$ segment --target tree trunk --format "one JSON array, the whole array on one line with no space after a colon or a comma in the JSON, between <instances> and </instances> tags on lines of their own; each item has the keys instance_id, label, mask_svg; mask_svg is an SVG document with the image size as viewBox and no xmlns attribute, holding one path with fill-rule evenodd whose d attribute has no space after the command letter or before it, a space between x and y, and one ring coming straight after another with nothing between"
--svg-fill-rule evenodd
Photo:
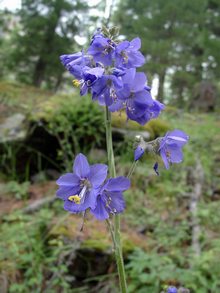
<instances>
[{"instance_id":1,"label":"tree trunk","mask_svg":"<svg viewBox=\"0 0 220 293\"><path fill-rule=\"evenodd\" d=\"M157 99L161 102L163 102L164 98L164 83L166 74L166 70L165 70L161 72L159 78L159 83L158 92Z\"/></svg>"},{"instance_id":2,"label":"tree trunk","mask_svg":"<svg viewBox=\"0 0 220 293\"><path fill-rule=\"evenodd\" d=\"M57 92L58 88L59 89L61 82L62 84L63 77L63 73L60 73L56 80L56 82L54 88L53 87L54 92Z\"/></svg>"},{"instance_id":3,"label":"tree trunk","mask_svg":"<svg viewBox=\"0 0 220 293\"><path fill-rule=\"evenodd\" d=\"M45 68L46 70L46 64L41 57L40 57L35 67L33 78L33 83L36 87L40 87L42 82L44 78Z\"/></svg>"},{"instance_id":4,"label":"tree trunk","mask_svg":"<svg viewBox=\"0 0 220 293\"><path fill-rule=\"evenodd\" d=\"M40 87L42 82L45 78L45 73L48 62L47 60L50 55L50 53L53 49L54 44L54 40L56 32L56 28L59 22L60 16L61 16L62 6L60 0L56 0L55 5L54 3L53 11L51 11L51 15L52 16L48 17L48 22L47 27L45 30L45 37L44 42L41 53L35 67L33 78L33 84L38 87Z\"/></svg>"}]
</instances>

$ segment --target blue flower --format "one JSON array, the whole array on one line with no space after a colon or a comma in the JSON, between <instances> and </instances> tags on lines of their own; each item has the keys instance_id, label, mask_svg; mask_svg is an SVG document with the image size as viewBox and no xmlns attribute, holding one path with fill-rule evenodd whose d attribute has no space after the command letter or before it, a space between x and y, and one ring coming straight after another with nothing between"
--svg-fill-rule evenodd
<instances>
[{"instance_id":1,"label":"blue flower","mask_svg":"<svg viewBox=\"0 0 220 293\"><path fill-rule=\"evenodd\" d=\"M124 177L119 177L115 178L112 178L108 180L107 181L101 188L97 199L97 205L95 209L91 209L91 213L99 220L104 220L108 218L110 214L117 214L123 212L123 211L125 207L125 202L123 198L123 191L127 190L130 186L130 181L128 178Z\"/></svg>"},{"instance_id":2,"label":"blue flower","mask_svg":"<svg viewBox=\"0 0 220 293\"><path fill-rule=\"evenodd\" d=\"M173 130L175 131L167 132L165 136L162 140L161 139L159 150L158 150L164 163L166 169L169 169L169 164L172 163L178 163L182 162L183 158L182 147L188 142L189 138L190 137L180 130Z\"/></svg>"},{"instance_id":3,"label":"blue flower","mask_svg":"<svg viewBox=\"0 0 220 293\"><path fill-rule=\"evenodd\" d=\"M82 68L81 73L81 75L82 79L80 80L81 86L80 94L83 95L87 94L89 88L92 88L97 81L99 79L103 76L104 72L104 69L100 67L96 67L92 68L85 66L87 67Z\"/></svg>"},{"instance_id":4,"label":"blue flower","mask_svg":"<svg viewBox=\"0 0 220 293\"><path fill-rule=\"evenodd\" d=\"M158 153L161 157L164 163L166 169L169 169L169 164L172 163L178 163L182 162L183 158L182 147L188 142L189 138L190 137L183 132L184 131L178 130L173 130L175 131L167 132L165 136L166 137L160 137L153 141L147 142L147 144L144 140L140 141L134 152L134 160L136 161L140 159L143 155L145 151L152 152L153 152L158 155ZM159 175L158 168L158 164L156 161L153 168L157 175Z\"/></svg>"},{"instance_id":5,"label":"blue flower","mask_svg":"<svg viewBox=\"0 0 220 293\"><path fill-rule=\"evenodd\" d=\"M144 149L144 148L139 145L138 145L134 152L134 160L136 161L140 159L143 155L145 150Z\"/></svg>"},{"instance_id":6,"label":"blue flower","mask_svg":"<svg viewBox=\"0 0 220 293\"><path fill-rule=\"evenodd\" d=\"M77 79L81 79L82 72L82 68L85 66L90 65L91 59L88 55L86 55L82 52L77 52L79 53L61 55L60 58L60 59L62 63L66 68L68 70L69 70L72 75Z\"/></svg>"},{"instance_id":7,"label":"blue flower","mask_svg":"<svg viewBox=\"0 0 220 293\"><path fill-rule=\"evenodd\" d=\"M118 42L114 41L110 30L104 29L98 29L93 36L89 47L85 55L84 51L73 54L65 55L60 56L61 62L77 79L72 82L76 86L80 86L80 94L84 95L90 92L93 100L98 101L100 105L107 106L111 112L119 111L125 108L128 119L135 121L144 126L149 120L157 117L163 109L164 105L152 99L150 89L146 84L147 78L143 72L136 72L136 68L143 65L146 60L139 50L141 46L141 40L138 38L133 39L131 42L127 41Z\"/></svg>"},{"instance_id":8,"label":"blue flower","mask_svg":"<svg viewBox=\"0 0 220 293\"><path fill-rule=\"evenodd\" d=\"M136 38L131 41L132 42L126 41L124 41L117 45L116 50L115 56L116 62L116 67L122 67L127 68L138 67L142 66L145 62L145 59L143 55L137 50L139 50L141 46L141 42L140 38Z\"/></svg>"},{"instance_id":9,"label":"blue flower","mask_svg":"<svg viewBox=\"0 0 220 293\"><path fill-rule=\"evenodd\" d=\"M170 286L167 290L167 293L177 293L178 292L176 287L171 286L171 288Z\"/></svg>"},{"instance_id":10,"label":"blue flower","mask_svg":"<svg viewBox=\"0 0 220 293\"><path fill-rule=\"evenodd\" d=\"M110 75L104 75L96 82L92 88L92 99L94 100L98 100L99 104L104 106L105 105L109 106L112 105L115 100L117 100L118 96L118 91L123 88L123 83L119 73L119 76L112 74Z\"/></svg>"},{"instance_id":11,"label":"blue flower","mask_svg":"<svg viewBox=\"0 0 220 293\"><path fill-rule=\"evenodd\" d=\"M97 197L99 193L100 188L106 178L108 169L107 165L101 164L95 164L90 166L88 162L86 157L82 154L78 154L75 159L73 166L73 173L67 173L60 177L56 183L60 186L56 194L60 198L64 201L64 209L70 212L74 213L78 213L84 211L89 208L95 209L97 204Z\"/></svg>"},{"instance_id":12,"label":"blue flower","mask_svg":"<svg viewBox=\"0 0 220 293\"><path fill-rule=\"evenodd\" d=\"M161 111L164 110L165 107L164 104L163 104L156 100L153 100L153 101L152 105L146 108L143 114L144 115L138 116L133 117L133 121L134 120L139 123L139 124L144 125L149 121L158 117Z\"/></svg>"},{"instance_id":13,"label":"blue flower","mask_svg":"<svg viewBox=\"0 0 220 293\"><path fill-rule=\"evenodd\" d=\"M113 112L125 108L128 118L137 122L143 125L151 119L156 117L159 113L158 108L159 102L155 102L152 98L149 88L146 84L147 79L144 73L140 72L136 73L135 67L130 69L126 70L126 74L121 77L123 84L123 88L116 93L118 98L114 100L112 105L108 109Z\"/></svg>"},{"instance_id":14,"label":"blue flower","mask_svg":"<svg viewBox=\"0 0 220 293\"><path fill-rule=\"evenodd\" d=\"M115 51L115 43L110 39L105 37L99 32L93 36L92 41L87 51L88 54L92 55L95 62L100 62L104 65L107 66L111 66Z\"/></svg>"}]
</instances>

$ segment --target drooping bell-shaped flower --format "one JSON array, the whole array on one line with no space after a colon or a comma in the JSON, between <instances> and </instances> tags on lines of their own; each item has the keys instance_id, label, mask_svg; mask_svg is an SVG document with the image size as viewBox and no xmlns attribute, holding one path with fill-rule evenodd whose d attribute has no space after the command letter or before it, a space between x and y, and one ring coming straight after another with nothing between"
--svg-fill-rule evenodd
<instances>
[{"instance_id":1,"label":"drooping bell-shaped flower","mask_svg":"<svg viewBox=\"0 0 220 293\"><path fill-rule=\"evenodd\" d=\"M183 158L182 147L188 142L189 138L189 136L184 132L180 130L174 130L166 133L165 137L161 139L159 150L158 150L163 161L166 169L169 169L169 165L173 163L178 163L182 162Z\"/></svg>"},{"instance_id":2,"label":"drooping bell-shaped flower","mask_svg":"<svg viewBox=\"0 0 220 293\"><path fill-rule=\"evenodd\" d=\"M143 156L144 152L148 152L153 153L157 155L160 155L162 159L166 169L169 169L169 165L173 163L178 163L182 162L183 158L182 147L188 142L189 138L189 136L184 132L180 130L176 130L168 132L167 132L165 136L163 137L159 137L156 139L152 141L148 142L146 142L142 139L137 145L134 152L134 160L137 161ZM158 162L156 162L153 167L157 175L159 175L158 168Z\"/></svg>"}]
</instances>

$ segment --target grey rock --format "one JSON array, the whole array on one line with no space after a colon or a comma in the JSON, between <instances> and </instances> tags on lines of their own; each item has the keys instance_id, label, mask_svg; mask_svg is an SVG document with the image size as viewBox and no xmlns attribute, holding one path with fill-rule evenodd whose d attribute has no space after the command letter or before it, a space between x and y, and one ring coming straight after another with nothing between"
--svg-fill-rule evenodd
<instances>
[{"instance_id":1,"label":"grey rock","mask_svg":"<svg viewBox=\"0 0 220 293\"><path fill-rule=\"evenodd\" d=\"M24 124L25 118L25 116L24 115L20 113L17 113L5 119L0 125L0 143L3 143L11 141L23 140L26 136L27 135L27 131Z\"/></svg>"},{"instance_id":2,"label":"grey rock","mask_svg":"<svg viewBox=\"0 0 220 293\"><path fill-rule=\"evenodd\" d=\"M144 138L142 139L149 140L150 138L150 133L147 131L130 130L121 128L117 128L113 127L112 130L113 132L121 134L122 136L126 136L130 138L135 138L136 136L140 136Z\"/></svg>"}]
</instances>

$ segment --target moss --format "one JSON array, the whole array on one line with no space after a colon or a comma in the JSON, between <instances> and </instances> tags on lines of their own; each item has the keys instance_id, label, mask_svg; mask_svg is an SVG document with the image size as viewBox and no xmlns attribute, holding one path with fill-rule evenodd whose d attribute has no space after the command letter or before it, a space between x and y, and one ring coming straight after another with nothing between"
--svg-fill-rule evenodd
<instances>
[{"instance_id":1,"label":"moss","mask_svg":"<svg viewBox=\"0 0 220 293\"><path fill-rule=\"evenodd\" d=\"M106 251L110 249L111 249L112 246L111 246L110 242L105 239L106 238L106 234L104 238L103 236L102 239L88 239L84 241L81 245L81 248L85 248L94 249L100 251Z\"/></svg>"},{"instance_id":2,"label":"moss","mask_svg":"<svg viewBox=\"0 0 220 293\"><path fill-rule=\"evenodd\" d=\"M166 122L160 118L154 119L150 121L146 124L143 126L134 121L128 120L127 122L127 117L125 112L122 111L120 114L116 113L113 113L112 118L112 126L118 128L122 128L132 130L142 131L146 131L150 133L150 138L153 139L156 137L164 135L164 133L168 131L171 127L168 122Z\"/></svg>"},{"instance_id":3,"label":"moss","mask_svg":"<svg viewBox=\"0 0 220 293\"><path fill-rule=\"evenodd\" d=\"M80 97L77 91L70 94L57 94L55 95L51 92L40 89L34 87L16 83L14 82L0 82L0 100L7 108L10 113L19 112L27 114L30 121L36 122L40 120L48 123L54 120L57 120L57 115L63 114L70 117L76 109L83 109L85 114L87 110L97 116L98 114L102 120L103 114L98 104L92 102L90 97ZM140 125L134 121L127 121L126 113L122 111L120 114L116 113L112 113L112 121L113 127L134 130L148 131L153 138L164 133L170 126L161 119L155 119L151 121L144 126Z\"/></svg>"},{"instance_id":4,"label":"moss","mask_svg":"<svg viewBox=\"0 0 220 293\"><path fill-rule=\"evenodd\" d=\"M148 122L147 126L151 129L152 129L153 134L154 132L154 137L156 137L163 136L167 131L171 129L171 125L170 125L166 122L159 118L155 119L154 119Z\"/></svg>"}]
</instances>

